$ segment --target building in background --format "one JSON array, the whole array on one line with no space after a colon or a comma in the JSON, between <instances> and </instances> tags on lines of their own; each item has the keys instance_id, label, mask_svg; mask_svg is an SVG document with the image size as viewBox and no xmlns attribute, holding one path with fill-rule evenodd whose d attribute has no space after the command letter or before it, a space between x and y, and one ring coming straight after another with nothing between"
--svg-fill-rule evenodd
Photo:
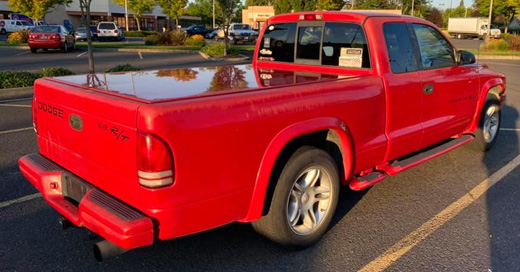
<instances>
[{"instance_id":1,"label":"building in background","mask_svg":"<svg viewBox=\"0 0 520 272\"><path fill-rule=\"evenodd\" d=\"M271 17L275 15L273 6L250 6L246 9L242 9L242 23L251 25L255 29L261 29L267 20Z\"/></svg>"},{"instance_id":2,"label":"building in background","mask_svg":"<svg viewBox=\"0 0 520 272\"><path fill-rule=\"evenodd\" d=\"M126 28L124 7L117 4L109 0L93 0L91 4L91 25L94 25L101 21L111 21L116 22L121 28ZM75 28L81 26L81 10L79 6L79 1L74 1L67 6L63 5L59 6L54 10L45 16L45 22L51 24L61 24L65 25L68 21ZM168 16L162 13L162 8L156 6L153 12L146 14L141 17L141 30L149 30L162 31L163 27L167 28L170 21ZM12 12L9 8L7 0L0 0L0 19L7 19ZM137 30L137 24L130 11L129 12L129 30Z\"/></svg>"}]
</instances>

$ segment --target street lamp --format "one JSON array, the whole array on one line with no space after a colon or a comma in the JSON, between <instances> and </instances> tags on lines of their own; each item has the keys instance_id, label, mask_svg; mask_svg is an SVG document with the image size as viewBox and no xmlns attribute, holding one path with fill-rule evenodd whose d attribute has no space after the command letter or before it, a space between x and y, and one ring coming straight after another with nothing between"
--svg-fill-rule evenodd
<instances>
[{"instance_id":1,"label":"street lamp","mask_svg":"<svg viewBox=\"0 0 520 272\"><path fill-rule=\"evenodd\" d=\"M126 31L129 31L128 20L128 0L125 0L125 21Z\"/></svg>"},{"instance_id":2,"label":"street lamp","mask_svg":"<svg viewBox=\"0 0 520 272\"><path fill-rule=\"evenodd\" d=\"M213 0L212 4L213 12L212 10L213 16L213 28L216 28L215 23L215 0Z\"/></svg>"}]
</instances>

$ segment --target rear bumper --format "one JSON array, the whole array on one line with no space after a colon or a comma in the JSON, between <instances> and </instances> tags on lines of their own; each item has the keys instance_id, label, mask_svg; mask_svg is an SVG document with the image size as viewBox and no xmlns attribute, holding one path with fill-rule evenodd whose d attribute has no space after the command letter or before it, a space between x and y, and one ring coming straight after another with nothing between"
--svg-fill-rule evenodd
<instances>
[{"instance_id":1,"label":"rear bumper","mask_svg":"<svg viewBox=\"0 0 520 272\"><path fill-rule=\"evenodd\" d=\"M32 40L28 42L28 46L32 48L60 48L64 46L64 42L51 40Z\"/></svg>"},{"instance_id":2,"label":"rear bumper","mask_svg":"<svg viewBox=\"0 0 520 272\"><path fill-rule=\"evenodd\" d=\"M152 220L138 212L122 202L96 188L91 185L82 197L77 206L64 197L62 189L62 175L67 172L62 168L39 154L31 154L21 158L19 162L20 169L22 173L42 194L46 202L74 224L80 227L85 227L124 249L130 249L150 245L154 242L154 228Z\"/></svg>"}]
</instances>

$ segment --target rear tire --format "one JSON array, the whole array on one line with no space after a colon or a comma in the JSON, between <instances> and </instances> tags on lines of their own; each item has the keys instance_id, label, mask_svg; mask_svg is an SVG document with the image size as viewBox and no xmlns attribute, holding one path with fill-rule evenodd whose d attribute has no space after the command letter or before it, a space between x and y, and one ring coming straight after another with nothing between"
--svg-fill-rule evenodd
<instances>
[{"instance_id":1,"label":"rear tire","mask_svg":"<svg viewBox=\"0 0 520 272\"><path fill-rule=\"evenodd\" d=\"M256 221L252 222L253 228L259 233L271 240L281 245L292 248L300 248L307 247L317 242L327 230L336 208L339 194L339 179L338 168L333 158L326 151L308 146L304 146L297 150L289 159L278 178L268 214Z\"/></svg>"},{"instance_id":2,"label":"rear tire","mask_svg":"<svg viewBox=\"0 0 520 272\"><path fill-rule=\"evenodd\" d=\"M37 54L37 48L30 48L31 53L35 54L36 52Z\"/></svg>"},{"instance_id":3,"label":"rear tire","mask_svg":"<svg viewBox=\"0 0 520 272\"><path fill-rule=\"evenodd\" d=\"M68 46L67 42L65 42L63 47L62 50L63 53L67 53L68 51Z\"/></svg>"},{"instance_id":4,"label":"rear tire","mask_svg":"<svg viewBox=\"0 0 520 272\"><path fill-rule=\"evenodd\" d=\"M485 152L491 149L497 140L500 129L501 121L501 113L500 104L498 100L494 97L492 98L488 98L484 105L482 109L478 127L477 131L475 133L475 137L474 141L470 145L473 149Z\"/></svg>"},{"instance_id":5,"label":"rear tire","mask_svg":"<svg viewBox=\"0 0 520 272\"><path fill-rule=\"evenodd\" d=\"M0 32L1 35L6 35L7 33L8 32L4 29L1 29Z\"/></svg>"}]
</instances>

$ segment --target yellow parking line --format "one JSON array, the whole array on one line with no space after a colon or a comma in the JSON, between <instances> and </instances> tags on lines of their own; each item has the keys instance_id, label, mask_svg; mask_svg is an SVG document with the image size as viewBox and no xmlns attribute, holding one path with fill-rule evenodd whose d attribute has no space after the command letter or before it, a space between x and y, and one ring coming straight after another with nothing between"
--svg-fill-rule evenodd
<instances>
[{"instance_id":1,"label":"yellow parking line","mask_svg":"<svg viewBox=\"0 0 520 272\"><path fill-rule=\"evenodd\" d=\"M470 191L429 220L414 231L402 239L378 257L363 267L358 271L365 272L369 272L382 271L389 267L430 235L448 222L483 195L494 185L504 178L508 174L520 165L520 155L503 167L488 178L484 180Z\"/></svg>"}]
</instances>

